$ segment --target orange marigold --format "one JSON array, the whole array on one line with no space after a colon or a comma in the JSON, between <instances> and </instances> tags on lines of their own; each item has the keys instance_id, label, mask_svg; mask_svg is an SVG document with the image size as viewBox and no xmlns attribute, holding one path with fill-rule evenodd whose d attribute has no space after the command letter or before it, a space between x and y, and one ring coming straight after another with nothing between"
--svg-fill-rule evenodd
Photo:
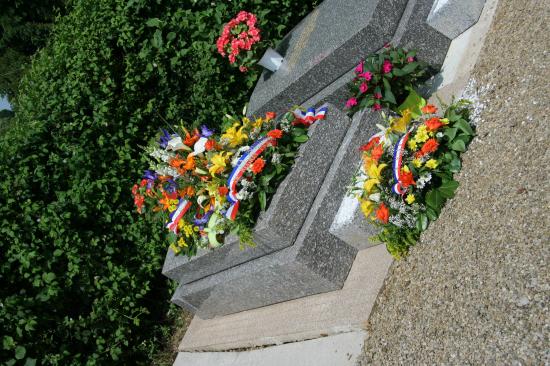
<instances>
[{"instance_id":1,"label":"orange marigold","mask_svg":"<svg viewBox=\"0 0 550 366\"><path fill-rule=\"evenodd\" d=\"M265 161L261 158L257 158L253 163L251 167L251 169L253 173L258 174L264 169L265 165Z\"/></svg>"},{"instance_id":2,"label":"orange marigold","mask_svg":"<svg viewBox=\"0 0 550 366\"><path fill-rule=\"evenodd\" d=\"M422 112L426 114L433 114L437 113L437 107L431 104L428 104L422 108Z\"/></svg>"},{"instance_id":3,"label":"orange marigold","mask_svg":"<svg viewBox=\"0 0 550 366\"><path fill-rule=\"evenodd\" d=\"M443 125L439 117L433 117L429 119L424 123L429 131L435 131L441 127Z\"/></svg>"},{"instance_id":4,"label":"orange marigold","mask_svg":"<svg viewBox=\"0 0 550 366\"><path fill-rule=\"evenodd\" d=\"M389 220L389 209L385 206L384 202L383 204L382 202L376 211L376 216L382 223L386 224Z\"/></svg>"}]
</instances>

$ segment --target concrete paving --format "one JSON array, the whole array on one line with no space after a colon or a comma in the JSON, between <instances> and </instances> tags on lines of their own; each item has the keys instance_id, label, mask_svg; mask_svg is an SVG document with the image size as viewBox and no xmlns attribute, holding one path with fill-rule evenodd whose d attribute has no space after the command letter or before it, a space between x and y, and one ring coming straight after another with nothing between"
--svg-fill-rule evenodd
<instances>
[{"instance_id":1,"label":"concrete paving","mask_svg":"<svg viewBox=\"0 0 550 366\"><path fill-rule=\"evenodd\" d=\"M366 335L365 331L356 331L302 342L292 343L255 350L239 352L204 352L200 353L186 352L179 353L175 362L174 366L275 366L289 366L293 365L300 366L352 366L356 364Z\"/></svg>"},{"instance_id":2,"label":"concrete paving","mask_svg":"<svg viewBox=\"0 0 550 366\"><path fill-rule=\"evenodd\" d=\"M179 347L179 351L218 351L280 344L305 340L346 332L362 330L367 320L392 260L384 246L380 245L359 252L344 286L341 290L324 293L238 313L206 320L195 317L189 327Z\"/></svg>"}]
</instances>

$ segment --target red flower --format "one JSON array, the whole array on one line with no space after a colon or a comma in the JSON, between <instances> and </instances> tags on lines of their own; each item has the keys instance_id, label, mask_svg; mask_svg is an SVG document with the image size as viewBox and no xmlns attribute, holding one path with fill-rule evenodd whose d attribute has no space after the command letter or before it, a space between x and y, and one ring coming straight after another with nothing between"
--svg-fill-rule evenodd
<instances>
[{"instance_id":1,"label":"red flower","mask_svg":"<svg viewBox=\"0 0 550 366\"><path fill-rule=\"evenodd\" d=\"M378 111L382 109L380 108L382 108L380 104L376 103L375 103L372 108L374 111Z\"/></svg>"},{"instance_id":2,"label":"red flower","mask_svg":"<svg viewBox=\"0 0 550 366\"><path fill-rule=\"evenodd\" d=\"M267 137L268 136L272 138L277 139L281 138L283 136L283 132L281 130L277 129L273 129L267 133Z\"/></svg>"},{"instance_id":3,"label":"red flower","mask_svg":"<svg viewBox=\"0 0 550 366\"><path fill-rule=\"evenodd\" d=\"M378 92L374 93L373 97L376 99L380 99L382 98L382 94Z\"/></svg>"},{"instance_id":4,"label":"red flower","mask_svg":"<svg viewBox=\"0 0 550 366\"><path fill-rule=\"evenodd\" d=\"M242 66L239 66L239 70L244 73L248 71L248 68L244 66L240 65Z\"/></svg>"},{"instance_id":5,"label":"red flower","mask_svg":"<svg viewBox=\"0 0 550 366\"><path fill-rule=\"evenodd\" d=\"M276 113L274 112L266 112L266 119L270 120L275 118L276 117Z\"/></svg>"},{"instance_id":6,"label":"red flower","mask_svg":"<svg viewBox=\"0 0 550 366\"><path fill-rule=\"evenodd\" d=\"M227 187L225 186L220 186L218 189L218 193L222 196L223 196L227 195L229 191Z\"/></svg>"},{"instance_id":7,"label":"red flower","mask_svg":"<svg viewBox=\"0 0 550 366\"><path fill-rule=\"evenodd\" d=\"M434 105L430 104L428 104L422 108L422 112L426 114L433 114L437 113L437 109Z\"/></svg>"},{"instance_id":8,"label":"red flower","mask_svg":"<svg viewBox=\"0 0 550 366\"><path fill-rule=\"evenodd\" d=\"M137 184L135 184L132 188L132 194L135 195L136 195L138 191L138 187L139 188Z\"/></svg>"},{"instance_id":9,"label":"red flower","mask_svg":"<svg viewBox=\"0 0 550 366\"><path fill-rule=\"evenodd\" d=\"M137 208L137 212L140 213L142 213L142 209L144 202L144 196L140 195L141 194L136 194L134 197L134 203Z\"/></svg>"},{"instance_id":10,"label":"red flower","mask_svg":"<svg viewBox=\"0 0 550 366\"><path fill-rule=\"evenodd\" d=\"M258 174L264 169L265 165L265 161L261 158L257 158L253 163L251 167L251 169L254 174Z\"/></svg>"},{"instance_id":11,"label":"red flower","mask_svg":"<svg viewBox=\"0 0 550 366\"><path fill-rule=\"evenodd\" d=\"M434 131L438 129L443 125L438 117L433 117L429 119L425 122L425 124L429 131Z\"/></svg>"},{"instance_id":12,"label":"red flower","mask_svg":"<svg viewBox=\"0 0 550 366\"><path fill-rule=\"evenodd\" d=\"M439 145L436 139L432 138L431 138L422 146L421 150L416 153L415 156L417 157L421 157L428 154L436 151Z\"/></svg>"},{"instance_id":13,"label":"red flower","mask_svg":"<svg viewBox=\"0 0 550 366\"><path fill-rule=\"evenodd\" d=\"M385 224L388 222L389 218L389 211L387 207L382 202L376 211L376 216L381 222Z\"/></svg>"},{"instance_id":14,"label":"red flower","mask_svg":"<svg viewBox=\"0 0 550 366\"><path fill-rule=\"evenodd\" d=\"M210 139L206 142L205 147L205 148L208 152L209 151L213 150L216 146L216 144L215 140Z\"/></svg>"},{"instance_id":15,"label":"red flower","mask_svg":"<svg viewBox=\"0 0 550 366\"><path fill-rule=\"evenodd\" d=\"M383 144L379 144L374 146L371 152L371 158L377 161L382 157L384 151L382 145Z\"/></svg>"},{"instance_id":16,"label":"red flower","mask_svg":"<svg viewBox=\"0 0 550 366\"><path fill-rule=\"evenodd\" d=\"M380 140L380 137L374 137L366 144L360 147L360 151L366 151L370 150L373 146L379 144Z\"/></svg>"},{"instance_id":17,"label":"red flower","mask_svg":"<svg viewBox=\"0 0 550 366\"><path fill-rule=\"evenodd\" d=\"M412 172L408 172L404 170L401 170L400 181L402 187L406 188L410 186L415 184L414 178Z\"/></svg>"},{"instance_id":18,"label":"red flower","mask_svg":"<svg viewBox=\"0 0 550 366\"><path fill-rule=\"evenodd\" d=\"M385 74L390 73L392 71L393 67L392 63L389 60L385 60L382 67L384 75Z\"/></svg>"}]
</instances>

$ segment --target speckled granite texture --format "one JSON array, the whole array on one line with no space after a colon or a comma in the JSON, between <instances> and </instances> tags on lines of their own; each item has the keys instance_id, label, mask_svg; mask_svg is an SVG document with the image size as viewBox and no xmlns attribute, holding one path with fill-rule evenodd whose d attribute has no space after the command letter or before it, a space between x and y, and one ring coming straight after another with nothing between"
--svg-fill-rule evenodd
<instances>
[{"instance_id":1,"label":"speckled granite texture","mask_svg":"<svg viewBox=\"0 0 550 366\"><path fill-rule=\"evenodd\" d=\"M464 155L463 169L457 177L460 184L456 197L443 209L440 219L430 227L407 259L394 263L368 324L369 332L361 365L539 365L550 364L549 340L550 268L550 221L548 211L550 207L549 96L550 8L547 1L527 1L501 0L492 26L472 77L486 92L480 101L487 106L479 121L478 136Z\"/></svg>"}]
</instances>

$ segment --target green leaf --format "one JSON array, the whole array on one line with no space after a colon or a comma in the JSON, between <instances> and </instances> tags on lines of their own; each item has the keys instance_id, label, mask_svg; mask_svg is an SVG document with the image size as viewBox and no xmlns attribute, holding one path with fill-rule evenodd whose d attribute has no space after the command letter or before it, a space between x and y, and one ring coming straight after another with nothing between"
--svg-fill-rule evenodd
<instances>
[{"instance_id":1,"label":"green leaf","mask_svg":"<svg viewBox=\"0 0 550 366\"><path fill-rule=\"evenodd\" d=\"M401 115L405 109L410 109L412 118L419 118L422 114L421 108L426 105L425 99L420 96L414 89L410 89L409 94L403 103L398 107L398 111Z\"/></svg>"},{"instance_id":2,"label":"green leaf","mask_svg":"<svg viewBox=\"0 0 550 366\"><path fill-rule=\"evenodd\" d=\"M461 163L460 159L456 158L453 158L448 165L448 169L452 172L455 173L460 171L461 167Z\"/></svg>"},{"instance_id":3,"label":"green leaf","mask_svg":"<svg viewBox=\"0 0 550 366\"><path fill-rule=\"evenodd\" d=\"M437 219L438 215L432 208L428 207L426 209L426 214L429 219L429 220L434 221Z\"/></svg>"},{"instance_id":4,"label":"green leaf","mask_svg":"<svg viewBox=\"0 0 550 366\"><path fill-rule=\"evenodd\" d=\"M15 358L18 360L20 360L24 358L26 353L26 351L25 347L21 346L17 346L15 350Z\"/></svg>"},{"instance_id":5,"label":"green leaf","mask_svg":"<svg viewBox=\"0 0 550 366\"><path fill-rule=\"evenodd\" d=\"M27 358L25 363L24 366L35 366L37 360L32 358Z\"/></svg>"},{"instance_id":6,"label":"green leaf","mask_svg":"<svg viewBox=\"0 0 550 366\"><path fill-rule=\"evenodd\" d=\"M439 212L444 201L444 199L441 193L441 192L436 189L431 189L433 190L428 191L426 195L426 202L429 207L430 207L437 213Z\"/></svg>"},{"instance_id":7,"label":"green leaf","mask_svg":"<svg viewBox=\"0 0 550 366\"><path fill-rule=\"evenodd\" d=\"M409 63L400 70L402 70L404 74L408 74L412 72L417 68L418 64L418 62L413 62Z\"/></svg>"},{"instance_id":8,"label":"green leaf","mask_svg":"<svg viewBox=\"0 0 550 366\"><path fill-rule=\"evenodd\" d=\"M417 220L416 225L418 230L421 231L425 231L428 225L428 218L426 214L422 213L421 213L417 216Z\"/></svg>"},{"instance_id":9,"label":"green leaf","mask_svg":"<svg viewBox=\"0 0 550 366\"><path fill-rule=\"evenodd\" d=\"M159 27L161 24L161 20L157 18L150 18L146 23L147 26L150 27Z\"/></svg>"},{"instance_id":10,"label":"green leaf","mask_svg":"<svg viewBox=\"0 0 550 366\"><path fill-rule=\"evenodd\" d=\"M308 135L298 135L300 136L295 136L293 139L293 141L300 143L304 143L304 142L308 141L309 138Z\"/></svg>"},{"instance_id":11,"label":"green leaf","mask_svg":"<svg viewBox=\"0 0 550 366\"><path fill-rule=\"evenodd\" d=\"M465 133L468 135L474 135L474 132L471 127L465 120L461 119L456 122L455 122L454 126L455 126L460 129Z\"/></svg>"},{"instance_id":12,"label":"green leaf","mask_svg":"<svg viewBox=\"0 0 550 366\"><path fill-rule=\"evenodd\" d=\"M464 152L466 149L464 141L460 140L455 140L451 145L451 149L455 150L456 151Z\"/></svg>"},{"instance_id":13,"label":"green leaf","mask_svg":"<svg viewBox=\"0 0 550 366\"><path fill-rule=\"evenodd\" d=\"M448 128L444 130L444 135L448 137L449 141L452 141L455 137L458 130L457 128Z\"/></svg>"},{"instance_id":14,"label":"green leaf","mask_svg":"<svg viewBox=\"0 0 550 366\"><path fill-rule=\"evenodd\" d=\"M438 188L438 190L444 198L451 198L454 196L455 192L459 185L460 184L456 181L453 180L445 182Z\"/></svg>"},{"instance_id":15,"label":"green leaf","mask_svg":"<svg viewBox=\"0 0 550 366\"><path fill-rule=\"evenodd\" d=\"M266 195L265 191L260 191L259 194L259 198L260 206L262 211L265 211L266 207Z\"/></svg>"}]
</instances>

